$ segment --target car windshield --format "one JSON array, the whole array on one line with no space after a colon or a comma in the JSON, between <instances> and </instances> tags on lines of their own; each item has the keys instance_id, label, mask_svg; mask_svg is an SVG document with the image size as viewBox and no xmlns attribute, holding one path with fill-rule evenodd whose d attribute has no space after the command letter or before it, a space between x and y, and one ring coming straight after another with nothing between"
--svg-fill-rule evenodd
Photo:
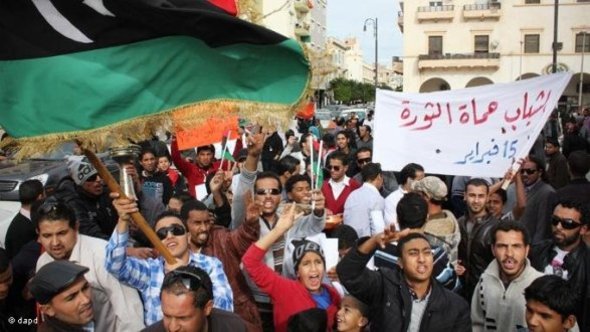
<instances>
[{"instance_id":1,"label":"car windshield","mask_svg":"<svg viewBox=\"0 0 590 332\"><path fill-rule=\"evenodd\" d=\"M331 118L331 113L327 112L316 112L315 116L316 116L317 119L322 120L330 120Z\"/></svg>"},{"instance_id":2,"label":"car windshield","mask_svg":"<svg viewBox=\"0 0 590 332\"><path fill-rule=\"evenodd\" d=\"M66 156L72 155L76 144L73 142L65 142L60 144L56 149L50 152L46 153L39 153L34 155L29 159L38 160L62 160L66 158Z\"/></svg>"}]
</instances>

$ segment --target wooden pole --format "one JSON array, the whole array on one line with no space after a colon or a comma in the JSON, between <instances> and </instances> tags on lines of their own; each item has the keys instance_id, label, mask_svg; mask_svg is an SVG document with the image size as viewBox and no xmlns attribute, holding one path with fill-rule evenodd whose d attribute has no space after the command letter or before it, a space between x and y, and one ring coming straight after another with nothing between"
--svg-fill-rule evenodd
<instances>
[{"instance_id":1,"label":"wooden pole","mask_svg":"<svg viewBox=\"0 0 590 332\"><path fill-rule=\"evenodd\" d=\"M162 243L154 231L139 212L135 212L130 215L134 222L143 233L164 258L168 264L172 264L176 263L176 259ZM110 190L119 194L121 198L127 198L118 183L96 155L91 151L87 149L83 149L83 152L90 162L96 169L101 178L103 179Z\"/></svg>"}]
</instances>

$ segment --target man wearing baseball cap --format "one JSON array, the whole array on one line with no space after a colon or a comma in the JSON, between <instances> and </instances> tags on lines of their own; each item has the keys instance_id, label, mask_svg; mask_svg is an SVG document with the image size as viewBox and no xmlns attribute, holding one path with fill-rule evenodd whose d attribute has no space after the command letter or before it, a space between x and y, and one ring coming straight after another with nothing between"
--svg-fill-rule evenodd
<instances>
[{"instance_id":1,"label":"man wearing baseball cap","mask_svg":"<svg viewBox=\"0 0 590 332\"><path fill-rule=\"evenodd\" d=\"M420 180L413 183L411 187L413 192L416 192L424 198L428 205L428 217L424 229L424 233L429 239L430 245L442 246L447 254L450 262L454 262L457 260L458 248L461 238L460 229L457 221L454 215L451 211L443 209L442 205L448 194L448 189L445 183L439 178L435 176L427 176Z\"/></svg>"},{"instance_id":2,"label":"man wearing baseball cap","mask_svg":"<svg viewBox=\"0 0 590 332\"><path fill-rule=\"evenodd\" d=\"M90 269L65 260L50 262L41 268L29 284L30 292L40 305L40 309L46 320L40 324L37 331L43 332L52 331L56 332L61 331L73 332L78 331L94 331L94 316L91 287L83 275Z\"/></svg>"}]
</instances>

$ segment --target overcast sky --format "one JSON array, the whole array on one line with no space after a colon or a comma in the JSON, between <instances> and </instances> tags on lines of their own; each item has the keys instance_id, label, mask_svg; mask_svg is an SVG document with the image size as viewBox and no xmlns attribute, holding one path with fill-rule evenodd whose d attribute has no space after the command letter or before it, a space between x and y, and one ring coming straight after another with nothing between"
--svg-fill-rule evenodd
<instances>
[{"instance_id":1,"label":"overcast sky","mask_svg":"<svg viewBox=\"0 0 590 332\"><path fill-rule=\"evenodd\" d=\"M378 55L380 64L389 64L392 56L402 56L402 35L397 24L397 14L400 9L398 0L328 0L327 11L327 26L328 36L332 36L341 39L351 36L356 36L360 41L365 61L370 63L374 62L374 47L373 26L367 26L367 31L363 33L363 25L366 18L378 18L378 40L379 44Z\"/></svg>"}]
</instances>

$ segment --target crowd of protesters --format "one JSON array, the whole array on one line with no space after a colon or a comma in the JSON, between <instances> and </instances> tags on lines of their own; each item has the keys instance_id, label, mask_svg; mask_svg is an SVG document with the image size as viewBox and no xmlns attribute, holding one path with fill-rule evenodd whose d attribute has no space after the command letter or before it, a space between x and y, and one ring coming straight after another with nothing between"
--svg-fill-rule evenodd
<instances>
[{"instance_id":1,"label":"crowd of protesters","mask_svg":"<svg viewBox=\"0 0 590 332\"><path fill-rule=\"evenodd\" d=\"M0 249L0 331L477 331L590 331L590 170L590 111L568 119L561 125L551 118L529 156L519 161L520 169L497 179L431 174L420 165L419 153L398 172L383 171L373 156L373 112L365 118L338 119L330 129L306 122L284 133L255 126L242 127L231 157L217 158L213 144L182 152L174 135L167 143L156 138L142 142L138 163L124 165L133 182L137 199L126 199L108 191L96 170L83 156L71 156L66 163L70 174L62 180L47 198L41 181L28 179L19 186L21 208L8 229L4 249ZM130 214L140 211L176 262L165 260L133 222ZM326 238L337 238L339 263L327 267Z\"/></svg>"}]
</instances>

